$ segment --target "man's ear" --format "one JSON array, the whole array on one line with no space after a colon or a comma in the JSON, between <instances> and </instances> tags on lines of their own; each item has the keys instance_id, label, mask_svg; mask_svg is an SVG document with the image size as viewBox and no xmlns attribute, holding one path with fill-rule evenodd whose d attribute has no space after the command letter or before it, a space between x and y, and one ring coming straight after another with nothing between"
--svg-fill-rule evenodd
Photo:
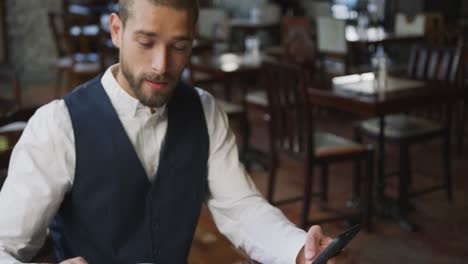
<instances>
[{"instance_id":1,"label":"man's ear","mask_svg":"<svg viewBox=\"0 0 468 264\"><path fill-rule=\"evenodd\" d=\"M121 36L123 33L123 24L121 19L119 15L115 13L111 13L110 20L109 19L111 35L113 44L118 48L120 48L121 42Z\"/></svg>"}]
</instances>

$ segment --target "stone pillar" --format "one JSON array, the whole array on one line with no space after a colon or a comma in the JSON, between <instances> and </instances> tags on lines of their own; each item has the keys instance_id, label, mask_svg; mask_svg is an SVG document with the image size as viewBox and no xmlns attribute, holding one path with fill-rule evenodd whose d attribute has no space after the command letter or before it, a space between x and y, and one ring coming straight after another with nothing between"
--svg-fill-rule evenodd
<instances>
[{"instance_id":1,"label":"stone pillar","mask_svg":"<svg viewBox=\"0 0 468 264\"><path fill-rule=\"evenodd\" d=\"M61 11L61 0L5 0L6 14L6 24L9 58L12 65L17 72L23 88L33 84L48 82L55 78L55 73L54 62L57 57L52 35L48 22L47 11L52 10Z\"/></svg>"}]
</instances>

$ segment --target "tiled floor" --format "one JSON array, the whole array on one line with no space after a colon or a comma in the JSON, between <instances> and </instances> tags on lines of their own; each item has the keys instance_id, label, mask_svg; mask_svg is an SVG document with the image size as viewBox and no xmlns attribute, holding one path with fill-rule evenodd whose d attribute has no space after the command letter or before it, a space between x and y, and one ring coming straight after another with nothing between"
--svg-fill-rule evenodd
<instances>
[{"instance_id":1,"label":"tiled floor","mask_svg":"<svg viewBox=\"0 0 468 264\"><path fill-rule=\"evenodd\" d=\"M374 229L372 233L361 232L350 245L350 253L356 257L359 263L422 263L468 263L468 224L468 180L466 176L468 169L468 157L453 158L454 199L452 203L448 202L444 192L440 191L413 199L414 211L410 213L410 219L419 225L419 232L409 233L401 230L396 222L378 217L373 218ZM193 263L237 263L232 260L235 253L227 243L215 230L207 211L204 211L199 227L199 233L194 244L192 254ZM411 151L412 165L414 176L414 184L430 184L441 179L441 141L437 141L414 147ZM330 192L331 196L330 200L339 205L343 205L350 192L349 181L352 164L340 164L331 168ZM300 166L291 160L284 164L280 171L278 196L287 196L302 191L303 181ZM351 136L351 129L354 118L338 113L329 112L321 114L318 123L320 128L344 136ZM266 149L266 127L260 122L260 118L254 114L250 119L255 123L253 141L256 146ZM298 223L302 203L280 206L283 211L293 222ZM398 153L396 148L390 145L387 148L388 171L394 170L398 164ZM252 176L261 192L265 193L267 173L262 171L253 171ZM326 232L332 235L338 234L346 228L341 221L322 225ZM202 243L203 233L213 235L219 239L220 243ZM392 193L397 182L395 177L388 179L388 193Z\"/></svg>"},{"instance_id":2,"label":"tiled floor","mask_svg":"<svg viewBox=\"0 0 468 264\"><path fill-rule=\"evenodd\" d=\"M453 157L454 200L452 204L447 201L443 192L437 192L424 197L414 199L415 210L409 215L412 220L420 225L421 230L414 233L408 233L401 230L395 222L376 217L373 220L375 230L371 233L361 232L349 246L351 254L355 255L359 263L380 263L384 264L397 263L468 263L468 194L468 159L466 155L461 158ZM204 208L198 227L190 256L190 263L199 264L240 263L247 259L240 250L235 249L217 230L208 211ZM425 183L440 179L441 172L440 147L441 142L435 142L418 146L412 149L414 184ZM303 181L300 166L294 162L288 160L280 170L278 196L285 196L302 191ZM331 168L330 192L331 200L339 204L343 204L349 191L350 164L341 164ZM351 125L355 118L340 114L331 112L321 113L318 123L321 128L345 136L351 136ZM254 125L253 138L252 143L259 148L266 149L267 140L266 133L266 127L258 114L253 113L250 118ZM49 86L31 88L25 94L26 103L41 102L46 102L51 99ZM301 204L297 203L280 207L283 211L293 222L298 223ZM252 172L252 177L261 191L265 193L266 172L257 170ZM322 225L326 232L331 235L335 235L343 231L345 227L341 222ZM387 158L389 171L397 165L397 150L389 145ZM389 177L389 184L390 188L395 185L395 179Z\"/></svg>"}]
</instances>

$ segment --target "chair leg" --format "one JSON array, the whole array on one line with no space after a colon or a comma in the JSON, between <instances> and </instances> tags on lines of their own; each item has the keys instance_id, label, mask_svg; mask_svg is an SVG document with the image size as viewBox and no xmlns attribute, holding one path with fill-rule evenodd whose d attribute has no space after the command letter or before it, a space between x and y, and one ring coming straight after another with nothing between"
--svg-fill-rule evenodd
<instances>
[{"instance_id":1,"label":"chair leg","mask_svg":"<svg viewBox=\"0 0 468 264\"><path fill-rule=\"evenodd\" d=\"M400 165L399 186L399 190L398 205L400 213L407 211L408 207L409 191L408 193L409 185L409 146L405 143L401 143L400 148L400 162L399 167Z\"/></svg>"},{"instance_id":2,"label":"chair leg","mask_svg":"<svg viewBox=\"0 0 468 264\"><path fill-rule=\"evenodd\" d=\"M241 153L242 159L246 165L247 170L250 171L250 163L247 158L248 152L249 152L250 134L250 125L248 121L247 112L244 110L239 118L240 124L241 134L242 140L241 145Z\"/></svg>"},{"instance_id":3,"label":"chair leg","mask_svg":"<svg viewBox=\"0 0 468 264\"><path fill-rule=\"evenodd\" d=\"M366 157L366 194L366 198L360 200L364 200L364 203L361 203L364 211L363 222L363 226L366 231L370 232L372 228L372 216L373 194L373 188L374 166L374 153L372 150L368 150Z\"/></svg>"},{"instance_id":4,"label":"chair leg","mask_svg":"<svg viewBox=\"0 0 468 264\"><path fill-rule=\"evenodd\" d=\"M413 183L413 176L414 178L412 171L412 164L410 156L410 150L408 145L407 154L407 158L408 156L406 163L407 169L406 173L407 177L407 184L408 196L409 198L409 193L412 187Z\"/></svg>"},{"instance_id":5,"label":"chair leg","mask_svg":"<svg viewBox=\"0 0 468 264\"><path fill-rule=\"evenodd\" d=\"M314 170L313 171L313 166L310 162L306 162L305 173L304 195L303 206L300 225L303 229L306 229L308 224L308 216L309 212L313 186L312 186Z\"/></svg>"},{"instance_id":6,"label":"chair leg","mask_svg":"<svg viewBox=\"0 0 468 264\"><path fill-rule=\"evenodd\" d=\"M362 143L363 140L362 137L361 127L360 129L359 125L355 125L354 128L354 141L356 141L358 143Z\"/></svg>"},{"instance_id":7,"label":"chair leg","mask_svg":"<svg viewBox=\"0 0 468 264\"><path fill-rule=\"evenodd\" d=\"M443 162L445 187L447 198L451 203L453 199L452 185L451 170L451 165L450 144L450 139L448 133L445 134L442 146L443 149L442 154L442 158Z\"/></svg>"},{"instance_id":8,"label":"chair leg","mask_svg":"<svg viewBox=\"0 0 468 264\"><path fill-rule=\"evenodd\" d=\"M274 204L273 200L274 198L274 192L276 183L277 173L277 158L273 156L272 158L271 156L271 160L269 168L269 177L267 185L267 199L270 203Z\"/></svg>"},{"instance_id":9,"label":"chair leg","mask_svg":"<svg viewBox=\"0 0 468 264\"><path fill-rule=\"evenodd\" d=\"M248 114L249 110L245 95L246 91L243 91L242 100L242 106L244 110L242 114L243 121L242 122L243 124L241 133L242 133L244 139L243 142L243 147L245 158L246 169L250 172L252 163L252 159L254 159L253 147L252 149L250 144L251 136L251 126L250 126ZM251 158L247 157L251 154ZM268 131L270 131L270 127Z\"/></svg>"},{"instance_id":10,"label":"chair leg","mask_svg":"<svg viewBox=\"0 0 468 264\"><path fill-rule=\"evenodd\" d=\"M353 186L353 193L352 202L355 206L361 195L361 187L360 189L361 181L361 159L356 159L355 163L354 164Z\"/></svg>"},{"instance_id":11,"label":"chair leg","mask_svg":"<svg viewBox=\"0 0 468 264\"><path fill-rule=\"evenodd\" d=\"M400 228L406 231L415 231L417 227L413 223L409 222L406 216L408 212L409 204L409 148L408 143L404 142L400 144L400 166L399 189L398 204L397 211L395 216L399 221Z\"/></svg>"},{"instance_id":12,"label":"chair leg","mask_svg":"<svg viewBox=\"0 0 468 264\"><path fill-rule=\"evenodd\" d=\"M361 191L360 187L361 179L361 170L362 172L361 165L361 159L356 159L355 163L354 164L353 187L353 196L351 200L348 205L350 207L356 207L357 204L358 206L358 201L361 197ZM354 141L360 143L362 143L363 139L362 138L361 128L357 124L354 128Z\"/></svg>"},{"instance_id":13,"label":"chair leg","mask_svg":"<svg viewBox=\"0 0 468 264\"><path fill-rule=\"evenodd\" d=\"M55 98L59 98L61 97L61 93L63 82L64 77L65 73L65 71L60 69L57 70L57 74L55 88L54 94L55 92Z\"/></svg>"},{"instance_id":14,"label":"chair leg","mask_svg":"<svg viewBox=\"0 0 468 264\"><path fill-rule=\"evenodd\" d=\"M457 152L459 156L463 156L464 140L466 125L466 117L467 111L466 107L467 101L463 101L462 103L461 101L460 114L460 118L457 136Z\"/></svg>"},{"instance_id":15,"label":"chair leg","mask_svg":"<svg viewBox=\"0 0 468 264\"><path fill-rule=\"evenodd\" d=\"M385 132L384 134L386 122L385 120L385 116L380 116L379 119L379 134L378 138L377 167L377 175L376 180L377 178L376 187L376 199L380 200L384 199L385 187Z\"/></svg>"},{"instance_id":16,"label":"chair leg","mask_svg":"<svg viewBox=\"0 0 468 264\"><path fill-rule=\"evenodd\" d=\"M320 205L322 210L325 209L325 206L328 201L328 178L329 174L328 165L327 163L323 163L322 165L321 163L321 171L320 184L320 188L321 188L319 192L320 194Z\"/></svg>"}]
</instances>

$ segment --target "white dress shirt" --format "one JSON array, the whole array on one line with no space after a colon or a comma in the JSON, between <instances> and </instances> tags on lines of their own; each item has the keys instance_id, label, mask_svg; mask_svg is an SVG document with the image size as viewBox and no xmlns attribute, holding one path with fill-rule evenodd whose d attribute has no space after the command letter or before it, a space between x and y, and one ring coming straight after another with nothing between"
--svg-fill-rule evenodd
<instances>
[{"instance_id":1,"label":"white dress shirt","mask_svg":"<svg viewBox=\"0 0 468 264\"><path fill-rule=\"evenodd\" d=\"M74 179L75 161L75 151L74 138L70 116L63 100L55 100L39 109L30 120L13 152L6 181L0 194L0 264L19 263L29 261L43 245L47 228L59 208L64 197L72 188ZM264 263L294 263L299 250L305 243L306 233L292 224L278 209L268 204L255 187L250 177L238 160L238 154L234 135L229 128L227 117L210 94L197 88L203 107L210 139L210 151L208 165L208 179L211 196L207 203L219 230L230 239L234 245L242 248L254 259ZM117 114L151 181L154 181L158 165L161 144L167 129L167 110L163 107L152 111L123 90L116 80L113 72L117 70L118 65L114 65L106 71L101 80L103 86Z\"/></svg>"}]
</instances>

